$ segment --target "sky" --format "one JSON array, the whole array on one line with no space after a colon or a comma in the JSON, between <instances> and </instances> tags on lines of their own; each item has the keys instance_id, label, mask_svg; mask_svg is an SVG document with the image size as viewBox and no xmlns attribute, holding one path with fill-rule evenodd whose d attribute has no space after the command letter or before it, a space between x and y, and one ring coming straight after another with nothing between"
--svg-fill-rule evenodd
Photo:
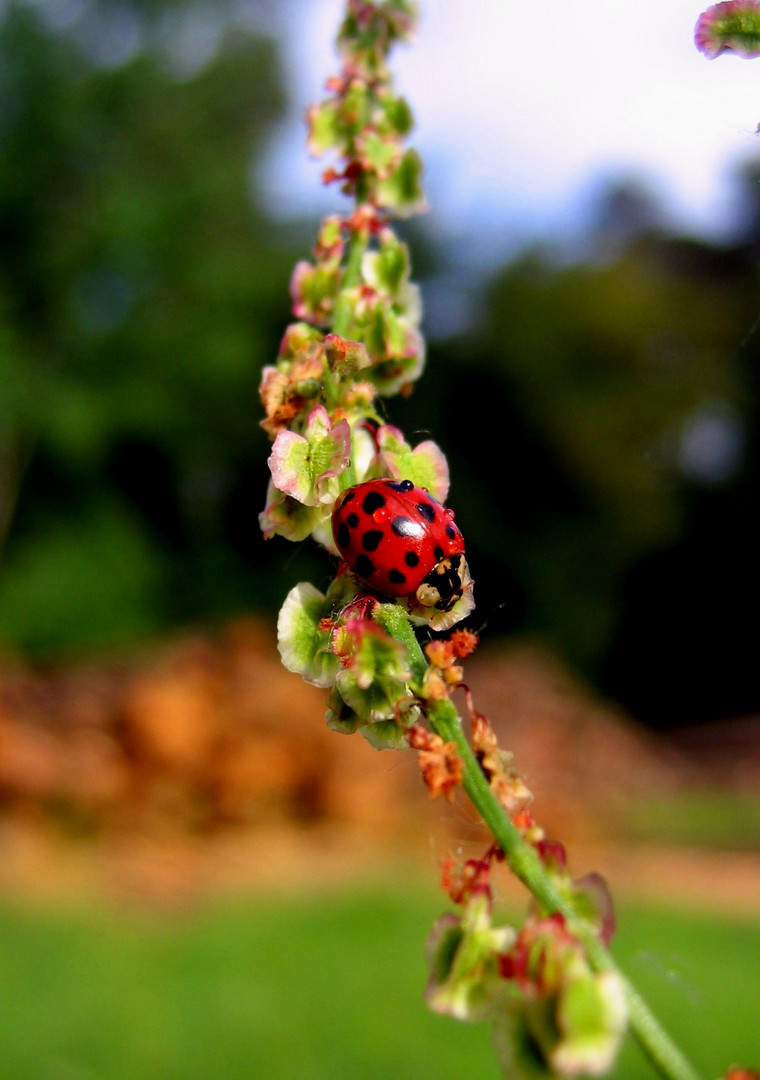
<instances>
[{"instance_id":1,"label":"sky","mask_svg":"<svg viewBox=\"0 0 760 1080\"><path fill-rule=\"evenodd\" d=\"M689 232L718 236L731 216L733 189L729 179L738 161L760 157L760 63L726 55L710 62L693 47L693 27L705 5L697 0L547 0L531 5L515 0L422 0L419 32L413 44L399 46L391 59L397 87L410 101L418 124L411 139L426 163L425 190L434 215L453 237L459 232L487 234L498 244L560 237L580 228L605 180L631 177L645 182L660 197L674 226ZM292 98L291 118L276 137L263 179L274 209L295 204L300 214L319 216L336 205L336 196L320 189L320 165L305 155L303 115L307 104L322 97L325 78L338 68L332 45L344 0L283 0L282 46Z\"/></svg>"}]
</instances>

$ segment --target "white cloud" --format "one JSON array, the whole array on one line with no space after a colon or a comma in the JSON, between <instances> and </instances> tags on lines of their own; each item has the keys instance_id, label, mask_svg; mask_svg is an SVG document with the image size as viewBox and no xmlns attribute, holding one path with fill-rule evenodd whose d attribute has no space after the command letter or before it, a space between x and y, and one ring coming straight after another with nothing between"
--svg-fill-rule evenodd
<instances>
[{"instance_id":1,"label":"white cloud","mask_svg":"<svg viewBox=\"0 0 760 1080\"><path fill-rule=\"evenodd\" d=\"M417 119L415 143L428 164L428 192L442 221L478 220L493 225L524 222L527 230L559 227L600 173L646 175L670 193L670 204L682 225L708 231L719 228L725 211L727 173L736 159L760 153L754 132L760 116L760 63L727 56L708 62L693 46L693 28L702 7L699 0L547 0L531 6L511 0L423 0L420 33L411 47L400 47L392 60L398 86L409 98ZM279 140L265 179L281 200L295 199L306 212L320 213L325 201L318 189L320 168L305 158L301 118L307 102L321 96L324 79L337 65L331 46L344 0L289 0L285 41L297 112Z\"/></svg>"}]
</instances>

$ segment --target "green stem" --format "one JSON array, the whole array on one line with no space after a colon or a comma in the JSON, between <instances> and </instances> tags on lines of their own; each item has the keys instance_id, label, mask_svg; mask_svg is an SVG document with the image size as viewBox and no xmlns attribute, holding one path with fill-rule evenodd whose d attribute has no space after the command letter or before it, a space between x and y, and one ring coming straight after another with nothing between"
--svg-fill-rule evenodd
<instances>
[{"instance_id":1,"label":"green stem","mask_svg":"<svg viewBox=\"0 0 760 1080\"><path fill-rule=\"evenodd\" d=\"M333 333L343 338L347 338L352 324L354 302L349 293L360 282L362 260L369 244L369 233L367 229L354 229L349 240L348 254L339 292L335 302L331 329ZM331 372L327 370L324 377L324 396L327 407L331 408L337 403L337 387ZM342 478L344 488L353 485L356 481L354 458L352 453L349 465Z\"/></svg>"},{"instance_id":2,"label":"green stem","mask_svg":"<svg viewBox=\"0 0 760 1080\"><path fill-rule=\"evenodd\" d=\"M406 612L401 606L390 604L378 604L373 614L374 620L392 637L406 646L411 670L411 683L415 686L421 685L428 667L428 663L418 641Z\"/></svg>"},{"instance_id":3,"label":"green stem","mask_svg":"<svg viewBox=\"0 0 760 1080\"><path fill-rule=\"evenodd\" d=\"M428 706L428 718L431 729L445 740L455 743L464 766L463 787L504 854L511 869L530 891L545 911L560 913L572 921L574 931L583 942L591 965L596 971L614 970L622 980L627 996L631 1031L650 1060L668 1080L699 1080L699 1075L662 1027L644 1000L621 972L591 925L580 920L565 896L561 894L541 861L535 848L523 838L495 797L464 734L458 712L449 698Z\"/></svg>"},{"instance_id":4,"label":"green stem","mask_svg":"<svg viewBox=\"0 0 760 1080\"><path fill-rule=\"evenodd\" d=\"M503 853L512 871L526 886L546 913L560 913L572 922L573 931L583 943L590 963L596 971L613 970L620 978L626 993L631 1031L651 1063L669 1080L700 1080L700 1076L663 1028L642 997L619 969L611 954L599 939L593 926L579 918L566 896L562 894L547 871L534 846L524 839L495 796L464 733L457 709L449 698L427 704L426 712L430 728L444 740L455 744L463 765L463 787ZM404 644L408 651L413 684L420 686L427 668L427 661L409 620L402 608L391 604L381 604L376 611L374 618L389 634Z\"/></svg>"},{"instance_id":5,"label":"green stem","mask_svg":"<svg viewBox=\"0 0 760 1080\"><path fill-rule=\"evenodd\" d=\"M367 228L353 230L350 241L348 255L339 293L335 303L332 325L332 332L341 337L347 337L351 326L354 303L352 298L348 294L360 281L362 260L368 246L369 234Z\"/></svg>"}]
</instances>

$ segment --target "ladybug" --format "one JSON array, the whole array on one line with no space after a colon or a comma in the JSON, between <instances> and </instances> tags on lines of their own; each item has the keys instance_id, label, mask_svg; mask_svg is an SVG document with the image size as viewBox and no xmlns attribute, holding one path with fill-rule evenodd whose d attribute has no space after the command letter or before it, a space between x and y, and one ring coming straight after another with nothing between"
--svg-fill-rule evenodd
<instances>
[{"instance_id":1,"label":"ladybug","mask_svg":"<svg viewBox=\"0 0 760 1080\"><path fill-rule=\"evenodd\" d=\"M377 592L393 597L410 597L423 607L448 612L462 596L469 574L464 555L464 539L454 520L454 513L440 504L423 488L415 486L410 480L375 479L348 488L337 498L332 515L332 531L337 548L353 574Z\"/></svg>"}]
</instances>

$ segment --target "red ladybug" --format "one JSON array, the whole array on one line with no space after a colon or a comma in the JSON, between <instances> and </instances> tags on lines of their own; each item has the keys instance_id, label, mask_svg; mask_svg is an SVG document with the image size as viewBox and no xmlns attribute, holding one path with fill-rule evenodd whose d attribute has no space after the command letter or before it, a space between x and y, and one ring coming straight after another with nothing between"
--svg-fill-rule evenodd
<instances>
[{"instance_id":1,"label":"red ladybug","mask_svg":"<svg viewBox=\"0 0 760 1080\"><path fill-rule=\"evenodd\" d=\"M454 513L440 504L423 488L417 487L409 480L378 479L364 482L347 489L337 498L332 516L332 529L337 548L353 574L377 592L394 597L413 597L422 606L448 612L461 597L468 575L464 552L464 540L454 521Z\"/></svg>"}]
</instances>

